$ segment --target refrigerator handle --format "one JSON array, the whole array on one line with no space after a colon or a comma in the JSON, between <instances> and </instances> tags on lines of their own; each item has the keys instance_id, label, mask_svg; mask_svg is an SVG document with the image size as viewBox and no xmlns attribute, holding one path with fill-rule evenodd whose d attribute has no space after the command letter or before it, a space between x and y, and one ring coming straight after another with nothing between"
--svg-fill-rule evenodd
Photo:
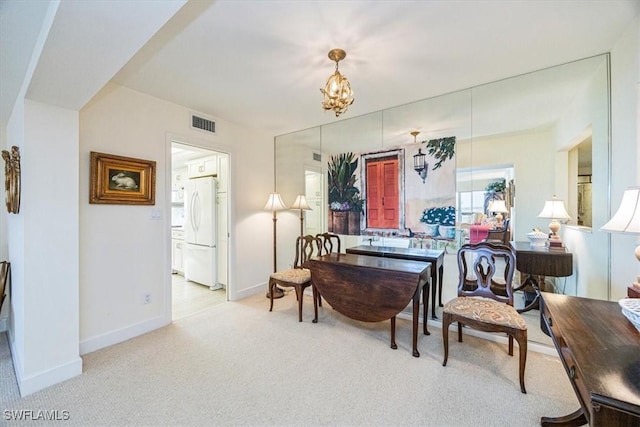
<instances>
[{"instance_id":1,"label":"refrigerator handle","mask_svg":"<svg viewBox=\"0 0 640 427\"><path fill-rule=\"evenodd\" d=\"M196 192L194 192L191 196L190 203L190 207L189 218L191 226L191 228L195 231L197 231L197 227L195 221L195 204Z\"/></svg>"},{"instance_id":2,"label":"refrigerator handle","mask_svg":"<svg viewBox=\"0 0 640 427\"><path fill-rule=\"evenodd\" d=\"M199 194L197 191L194 195L194 217L195 229L198 231L201 220L201 210Z\"/></svg>"}]
</instances>

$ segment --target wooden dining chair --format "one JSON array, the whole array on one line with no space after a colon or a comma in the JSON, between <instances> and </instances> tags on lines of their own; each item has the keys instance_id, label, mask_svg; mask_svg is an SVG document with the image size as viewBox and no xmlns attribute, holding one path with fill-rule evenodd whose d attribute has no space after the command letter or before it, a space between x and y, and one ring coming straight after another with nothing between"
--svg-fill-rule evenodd
<instances>
[{"instance_id":1,"label":"wooden dining chair","mask_svg":"<svg viewBox=\"0 0 640 427\"><path fill-rule=\"evenodd\" d=\"M513 306L513 288L512 283L515 270L515 255L513 249L506 245L484 242L476 244L466 244L459 249L457 257L459 272L458 297L444 304L442 327L444 350L443 367L447 364L449 347L448 336L450 323L458 322L458 341L462 343L462 327L466 326L487 332L499 332L508 334L508 355L513 356L513 340L517 340L519 347L519 377L521 392L526 393L524 378L527 350L527 324ZM504 280L505 282L503 295L497 289L494 282Z\"/></svg>"},{"instance_id":2,"label":"wooden dining chair","mask_svg":"<svg viewBox=\"0 0 640 427\"><path fill-rule=\"evenodd\" d=\"M299 236L296 240L296 253L293 268L288 269L276 272L270 275L269 283L270 311L273 311L273 295L276 286L287 287L292 287L295 289L298 306L299 322L302 322L302 314L303 294L305 289L311 285L311 275L310 271L306 266L308 259L314 256L321 256L323 248L321 239L315 236L309 235Z\"/></svg>"}]
</instances>

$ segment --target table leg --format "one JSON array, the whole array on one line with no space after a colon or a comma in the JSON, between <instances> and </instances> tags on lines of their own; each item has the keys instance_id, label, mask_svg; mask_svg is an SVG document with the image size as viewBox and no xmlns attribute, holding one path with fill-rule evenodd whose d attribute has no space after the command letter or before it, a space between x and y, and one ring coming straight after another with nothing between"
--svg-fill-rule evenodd
<instances>
[{"instance_id":1,"label":"table leg","mask_svg":"<svg viewBox=\"0 0 640 427\"><path fill-rule=\"evenodd\" d=\"M391 342L390 347L395 350L396 348L397 350L397 345L395 341L396 321L396 316L394 316L390 319L391 321Z\"/></svg>"},{"instance_id":2,"label":"table leg","mask_svg":"<svg viewBox=\"0 0 640 427\"><path fill-rule=\"evenodd\" d=\"M524 289L528 286L532 287L535 293L534 300L529 304L521 309L516 310L519 313L523 313L529 311L533 309L539 309L539 304L540 294L539 285L536 279L530 274L528 276L520 287L514 289L514 291Z\"/></svg>"},{"instance_id":3,"label":"table leg","mask_svg":"<svg viewBox=\"0 0 640 427\"><path fill-rule=\"evenodd\" d=\"M423 331L424 335L431 335L427 328L428 318L428 308L429 304L428 302L429 298L428 298L430 290L430 281L428 281L422 286L423 306ZM415 306L414 309L415 312Z\"/></svg>"},{"instance_id":4,"label":"table leg","mask_svg":"<svg viewBox=\"0 0 640 427\"><path fill-rule=\"evenodd\" d=\"M432 281L432 319L437 319L436 310L436 293L438 293L438 305L443 308L442 297L443 275L443 264L437 270L433 268Z\"/></svg>"},{"instance_id":5,"label":"table leg","mask_svg":"<svg viewBox=\"0 0 640 427\"><path fill-rule=\"evenodd\" d=\"M413 357L420 357L420 354L417 348L418 330L419 309L420 303L420 295L421 289L419 285L414 293L413 300L413 314L412 321L413 319L412 331ZM426 322L425 325L425 330L428 335L428 331L426 331Z\"/></svg>"},{"instance_id":6,"label":"table leg","mask_svg":"<svg viewBox=\"0 0 640 427\"><path fill-rule=\"evenodd\" d=\"M443 273L444 261L443 263L439 268L438 289L439 287L439 306L443 308L442 297L443 277Z\"/></svg>"},{"instance_id":7,"label":"table leg","mask_svg":"<svg viewBox=\"0 0 640 427\"><path fill-rule=\"evenodd\" d=\"M568 415L560 417L541 417L541 426L556 426L575 427L582 426L588 424L586 417L582 408L581 408Z\"/></svg>"}]
</instances>

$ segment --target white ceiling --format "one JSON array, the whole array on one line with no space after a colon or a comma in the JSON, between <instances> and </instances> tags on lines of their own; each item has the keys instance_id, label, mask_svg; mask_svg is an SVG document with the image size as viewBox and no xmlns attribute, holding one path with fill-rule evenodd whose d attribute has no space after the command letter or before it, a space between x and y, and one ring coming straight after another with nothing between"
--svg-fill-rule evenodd
<instances>
[{"instance_id":1,"label":"white ceiling","mask_svg":"<svg viewBox=\"0 0 640 427\"><path fill-rule=\"evenodd\" d=\"M112 77L113 81L141 92L185 106L198 112L277 135L359 115L609 51L640 10L640 0L535 1L319 1L219 0L214 2L189 1ZM15 83L6 71L10 59L13 69L20 69L26 61L15 44L33 44L34 32L23 26L6 27L6 19L0 22L2 57L0 63L2 124L6 121ZM335 66L327 57L327 51L337 47L345 49L348 55L340 64L340 70L352 83L356 100L347 112L337 120L333 114L322 110L320 89ZM108 2L64 2L55 19L81 31L83 14L95 16L94 7L103 9ZM65 106L61 90L42 83L42 77L29 90L30 97ZM46 56L47 63L38 67L38 76L61 71L51 56ZM73 30L55 36L71 45L83 42ZM0 21L9 3L26 3L33 10L35 2L5 1L0 4ZM133 15L143 23L146 15L140 12ZM93 40L95 51L100 52L100 42ZM143 2L145 8L154 8L154 2ZM22 15L43 14L42 9Z\"/></svg>"}]
</instances>

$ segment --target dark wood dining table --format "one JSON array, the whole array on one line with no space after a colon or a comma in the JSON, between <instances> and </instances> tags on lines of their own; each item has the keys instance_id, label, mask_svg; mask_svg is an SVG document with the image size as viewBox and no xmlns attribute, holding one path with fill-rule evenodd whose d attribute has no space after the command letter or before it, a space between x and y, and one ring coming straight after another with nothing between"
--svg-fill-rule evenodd
<instances>
[{"instance_id":1,"label":"dark wood dining table","mask_svg":"<svg viewBox=\"0 0 640 427\"><path fill-rule=\"evenodd\" d=\"M438 303L439 307L443 307L442 298L443 274L444 257L445 251L419 248L403 248L383 246L364 245L360 245L355 247L347 248L346 251L348 253L386 257L391 258L428 262L432 264L431 273L431 302L432 318L437 320L436 309L436 285L437 283ZM427 301L429 292L423 292L423 303L424 307L423 316L423 324L427 325Z\"/></svg>"},{"instance_id":2,"label":"dark wood dining table","mask_svg":"<svg viewBox=\"0 0 640 427\"><path fill-rule=\"evenodd\" d=\"M327 255L311 258L307 265L311 272L314 296L314 324L318 318L318 297L322 297L338 312L352 319L365 322L378 322L391 319L391 348L396 349L395 336L396 316L413 301L412 354L416 357L420 356L417 346L420 294L425 285L429 289L431 278L431 263L366 255L333 253ZM429 334L425 324L425 334Z\"/></svg>"}]
</instances>

